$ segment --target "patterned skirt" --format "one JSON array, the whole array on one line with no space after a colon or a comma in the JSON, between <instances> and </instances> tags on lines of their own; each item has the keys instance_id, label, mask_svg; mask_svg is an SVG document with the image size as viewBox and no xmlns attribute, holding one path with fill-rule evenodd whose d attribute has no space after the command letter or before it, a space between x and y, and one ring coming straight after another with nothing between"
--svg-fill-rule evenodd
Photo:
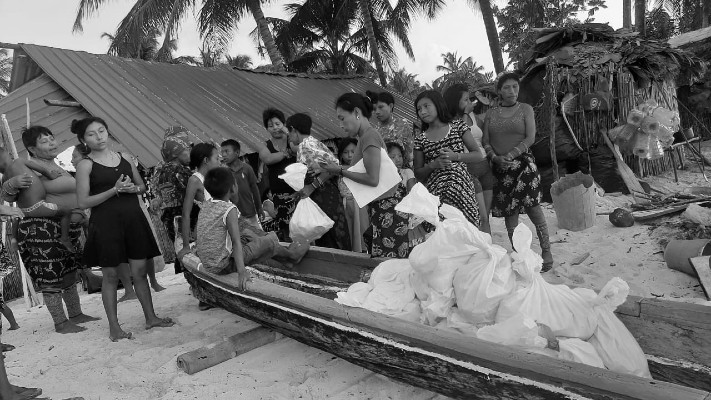
<instances>
[{"instance_id":1,"label":"patterned skirt","mask_svg":"<svg viewBox=\"0 0 711 400\"><path fill-rule=\"evenodd\" d=\"M273 223L268 227L272 230L276 232L280 241L291 242L291 238L289 236L289 223L296 207L296 200L292 197L293 193L273 193L273 201L276 213L276 216Z\"/></svg>"},{"instance_id":2,"label":"patterned skirt","mask_svg":"<svg viewBox=\"0 0 711 400\"><path fill-rule=\"evenodd\" d=\"M79 239L82 231L81 227L73 225L70 230L70 238L75 248L75 253L70 252L60 243L61 227L58 219L32 217L22 219L19 223L17 238L21 257L30 276L40 289L56 289L69 282L75 283L76 279L67 279L68 275L76 272L77 268L83 268L81 243Z\"/></svg>"},{"instance_id":3,"label":"patterned skirt","mask_svg":"<svg viewBox=\"0 0 711 400\"><path fill-rule=\"evenodd\" d=\"M403 184L399 184L397 189L393 196L383 199L373 201L370 205L370 219L372 231L372 238L370 238L370 253L372 257L403 258L407 258L411 250L408 225L409 219L409 214L402 213L395 210L395 207L406 194L406 188Z\"/></svg>"},{"instance_id":4,"label":"patterned skirt","mask_svg":"<svg viewBox=\"0 0 711 400\"><path fill-rule=\"evenodd\" d=\"M469 221L477 227L479 227L479 209L472 177L469 173L464 163L456 162L449 168L438 169L432 172L426 181L425 185L429 192L434 195L439 196L442 203L450 205L460 210Z\"/></svg>"},{"instance_id":5,"label":"patterned skirt","mask_svg":"<svg viewBox=\"0 0 711 400\"><path fill-rule=\"evenodd\" d=\"M311 199L320 207L322 211L334 221L334 226L319 239L314 243L318 246L350 251L352 249L350 233L341 195L337 183L337 179L332 179L325 182L322 187L318 189L311 195Z\"/></svg>"},{"instance_id":6,"label":"patterned skirt","mask_svg":"<svg viewBox=\"0 0 711 400\"><path fill-rule=\"evenodd\" d=\"M492 170L496 179L493 192L492 213L493 217L505 217L520 214L524 214L528 208L533 207L539 204L542 197L540 187L541 178L533 156L529 153L525 153L511 161L510 165L503 168L495 165Z\"/></svg>"}]
</instances>

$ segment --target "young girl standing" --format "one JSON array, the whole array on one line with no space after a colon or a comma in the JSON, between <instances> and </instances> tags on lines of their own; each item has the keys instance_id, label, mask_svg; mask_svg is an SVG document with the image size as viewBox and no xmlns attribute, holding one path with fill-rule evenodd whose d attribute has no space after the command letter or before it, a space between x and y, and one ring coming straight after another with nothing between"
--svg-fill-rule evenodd
<instances>
[{"instance_id":1,"label":"young girl standing","mask_svg":"<svg viewBox=\"0 0 711 400\"><path fill-rule=\"evenodd\" d=\"M109 323L110 333L109 337L113 341L125 338L131 339L132 334L121 329L117 316L117 299L118 267L122 264L128 264L132 272L135 290L142 307L146 323L145 328L173 326L174 322L169 318L159 318L155 313L147 277L146 260L161 255L149 224L141 208L137 194L145 191L145 186L138 171L131 161L132 156L115 152L108 148L108 129L104 120L95 116L72 122L71 131L76 134L80 142L86 145L91 151L87 159L80 161L77 166L77 197L80 208L92 208L84 255L85 265L97 265L101 267L103 276L102 289L102 298Z\"/></svg>"},{"instance_id":2,"label":"young girl standing","mask_svg":"<svg viewBox=\"0 0 711 400\"><path fill-rule=\"evenodd\" d=\"M415 174L431 193L440 197L441 202L455 207L461 211L472 224L479 227L479 210L472 178L467 169L466 163L477 162L484 159L478 148L469 128L462 120L452 122L450 114L440 93L432 89L421 93L416 99L415 104L416 112L422 123L422 132L415 139L414 162ZM464 152L465 147L470 153Z\"/></svg>"},{"instance_id":3,"label":"young girl standing","mask_svg":"<svg viewBox=\"0 0 711 400\"><path fill-rule=\"evenodd\" d=\"M341 177L338 181L338 186L343 200L345 212L351 239L352 251L357 252L367 252L367 247L363 239L363 235L369 224L369 220L367 207L360 208L356 203L352 194ZM354 154L358 141L353 138L342 138L338 147L338 157L341 165L347 168L351 166Z\"/></svg>"}]
</instances>

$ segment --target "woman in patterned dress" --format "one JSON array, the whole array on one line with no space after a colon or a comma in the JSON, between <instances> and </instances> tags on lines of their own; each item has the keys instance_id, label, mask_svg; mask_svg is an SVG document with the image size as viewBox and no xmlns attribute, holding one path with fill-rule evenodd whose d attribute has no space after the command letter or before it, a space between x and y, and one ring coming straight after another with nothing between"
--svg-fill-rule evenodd
<instances>
[{"instance_id":1,"label":"woman in patterned dress","mask_svg":"<svg viewBox=\"0 0 711 400\"><path fill-rule=\"evenodd\" d=\"M501 100L498 106L487 111L482 142L488 158L492 161L494 175L497 181L494 187L494 197L492 207L492 216L504 218L510 241L519 219L519 214L526 213L535 226L542 251L543 265L542 273L547 271L553 266L553 260L546 221L539 203L541 199L540 183L541 179L534 158L529 149L535 139L535 122L533 109L530 105L518 102L519 78L515 73L505 73L497 81L497 89Z\"/></svg>"},{"instance_id":2,"label":"woman in patterned dress","mask_svg":"<svg viewBox=\"0 0 711 400\"><path fill-rule=\"evenodd\" d=\"M419 181L424 183L429 192L440 197L441 202L453 206L462 211L469 222L479 227L479 210L472 178L467 169L467 163L480 161L483 157L479 151L474 138L468 126L462 120L452 121L444 100L439 92L432 90L421 92L415 102L416 112L422 123L422 132L415 137L414 158L414 164L415 174ZM468 154L465 149L469 150Z\"/></svg>"},{"instance_id":3,"label":"woman in patterned dress","mask_svg":"<svg viewBox=\"0 0 711 400\"><path fill-rule=\"evenodd\" d=\"M395 100L393 95L388 92L373 92L367 91L366 93L374 106L374 114L376 118L376 128L385 142L395 142L404 148L404 163L411 165L412 161L414 144L413 143L413 124L404 118L397 118L393 115L395 107Z\"/></svg>"},{"instance_id":4,"label":"woman in patterned dress","mask_svg":"<svg viewBox=\"0 0 711 400\"><path fill-rule=\"evenodd\" d=\"M372 103L368 97L355 93L347 93L340 96L336 102L336 112L341 126L349 136L358 136L359 140L355 150L352 162L355 166L362 159L366 172L353 172L334 162L323 164L323 169L331 173L339 175L364 185L378 187L381 164L381 154L386 145L382 138L369 122L373 109ZM373 229L373 236L370 246L370 253L372 257L405 258L409 256L408 219L396 212L394 208L405 195L405 189L400 185L396 185L370 204L370 222Z\"/></svg>"}]
</instances>

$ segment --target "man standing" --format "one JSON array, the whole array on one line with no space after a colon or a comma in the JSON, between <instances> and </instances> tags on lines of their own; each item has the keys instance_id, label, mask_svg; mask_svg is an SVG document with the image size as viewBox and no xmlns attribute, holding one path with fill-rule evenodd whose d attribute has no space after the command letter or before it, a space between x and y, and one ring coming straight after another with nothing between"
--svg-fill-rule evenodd
<instances>
[{"instance_id":1,"label":"man standing","mask_svg":"<svg viewBox=\"0 0 711 400\"><path fill-rule=\"evenodd\" d=\"M260 218L263 214L262 205L256 176L251 166L244 162L239 158L241 149L240 143L233 139L229 139L221 143L221 154L223 159L223 163L229 168L234 177L238 187L238 191L230 200L237 205L240 213L240 218L250 226L261 229Z\"/></svg>"}]
</instances>

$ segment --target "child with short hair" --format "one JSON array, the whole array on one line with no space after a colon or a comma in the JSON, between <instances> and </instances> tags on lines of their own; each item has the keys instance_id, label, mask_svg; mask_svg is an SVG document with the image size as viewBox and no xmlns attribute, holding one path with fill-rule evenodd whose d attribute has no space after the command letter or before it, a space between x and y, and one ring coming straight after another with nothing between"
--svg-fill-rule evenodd
<instances>
[{"instance_id":1,"label":"child with short hair","mask_svg":"<svg viewBox=\"0 0 711 400\"><path fill-rule=\"evenodd\" d=\"M196 252L206 270L215 274L226 274L237 272L239 276L238 281L238 289L244 290L246 283L251 279L245 266L272 258L298 263L308 250L308 244L296 242L292 243L288 249L281 246L275 233L271 233L257 236L250 232L248 241L243 244L239 221L239 209L229 200L237 192L237 185L230 169L223 167L218 167L207 172L204 181L205 190L212 196L211 200L204 202L198 217L197 228L197 241Z\"/></svg>"},{"instance_id":2,"label":"child with short hair","mask_svg":"<svg viewBox=\"0 0 711 400\"><path fill-rule=\"evenodd\" d=\"M263 214L262 203L255 173L251 166L240 159L241 146L239 142L233 139L227 139L221 143L221 154L224 165L231 170L235 179L238 189L231 200L236 204L241 214L241 218L247 222L252 226L261 229L260 220Z\"/></svg>"}]
</instances>

